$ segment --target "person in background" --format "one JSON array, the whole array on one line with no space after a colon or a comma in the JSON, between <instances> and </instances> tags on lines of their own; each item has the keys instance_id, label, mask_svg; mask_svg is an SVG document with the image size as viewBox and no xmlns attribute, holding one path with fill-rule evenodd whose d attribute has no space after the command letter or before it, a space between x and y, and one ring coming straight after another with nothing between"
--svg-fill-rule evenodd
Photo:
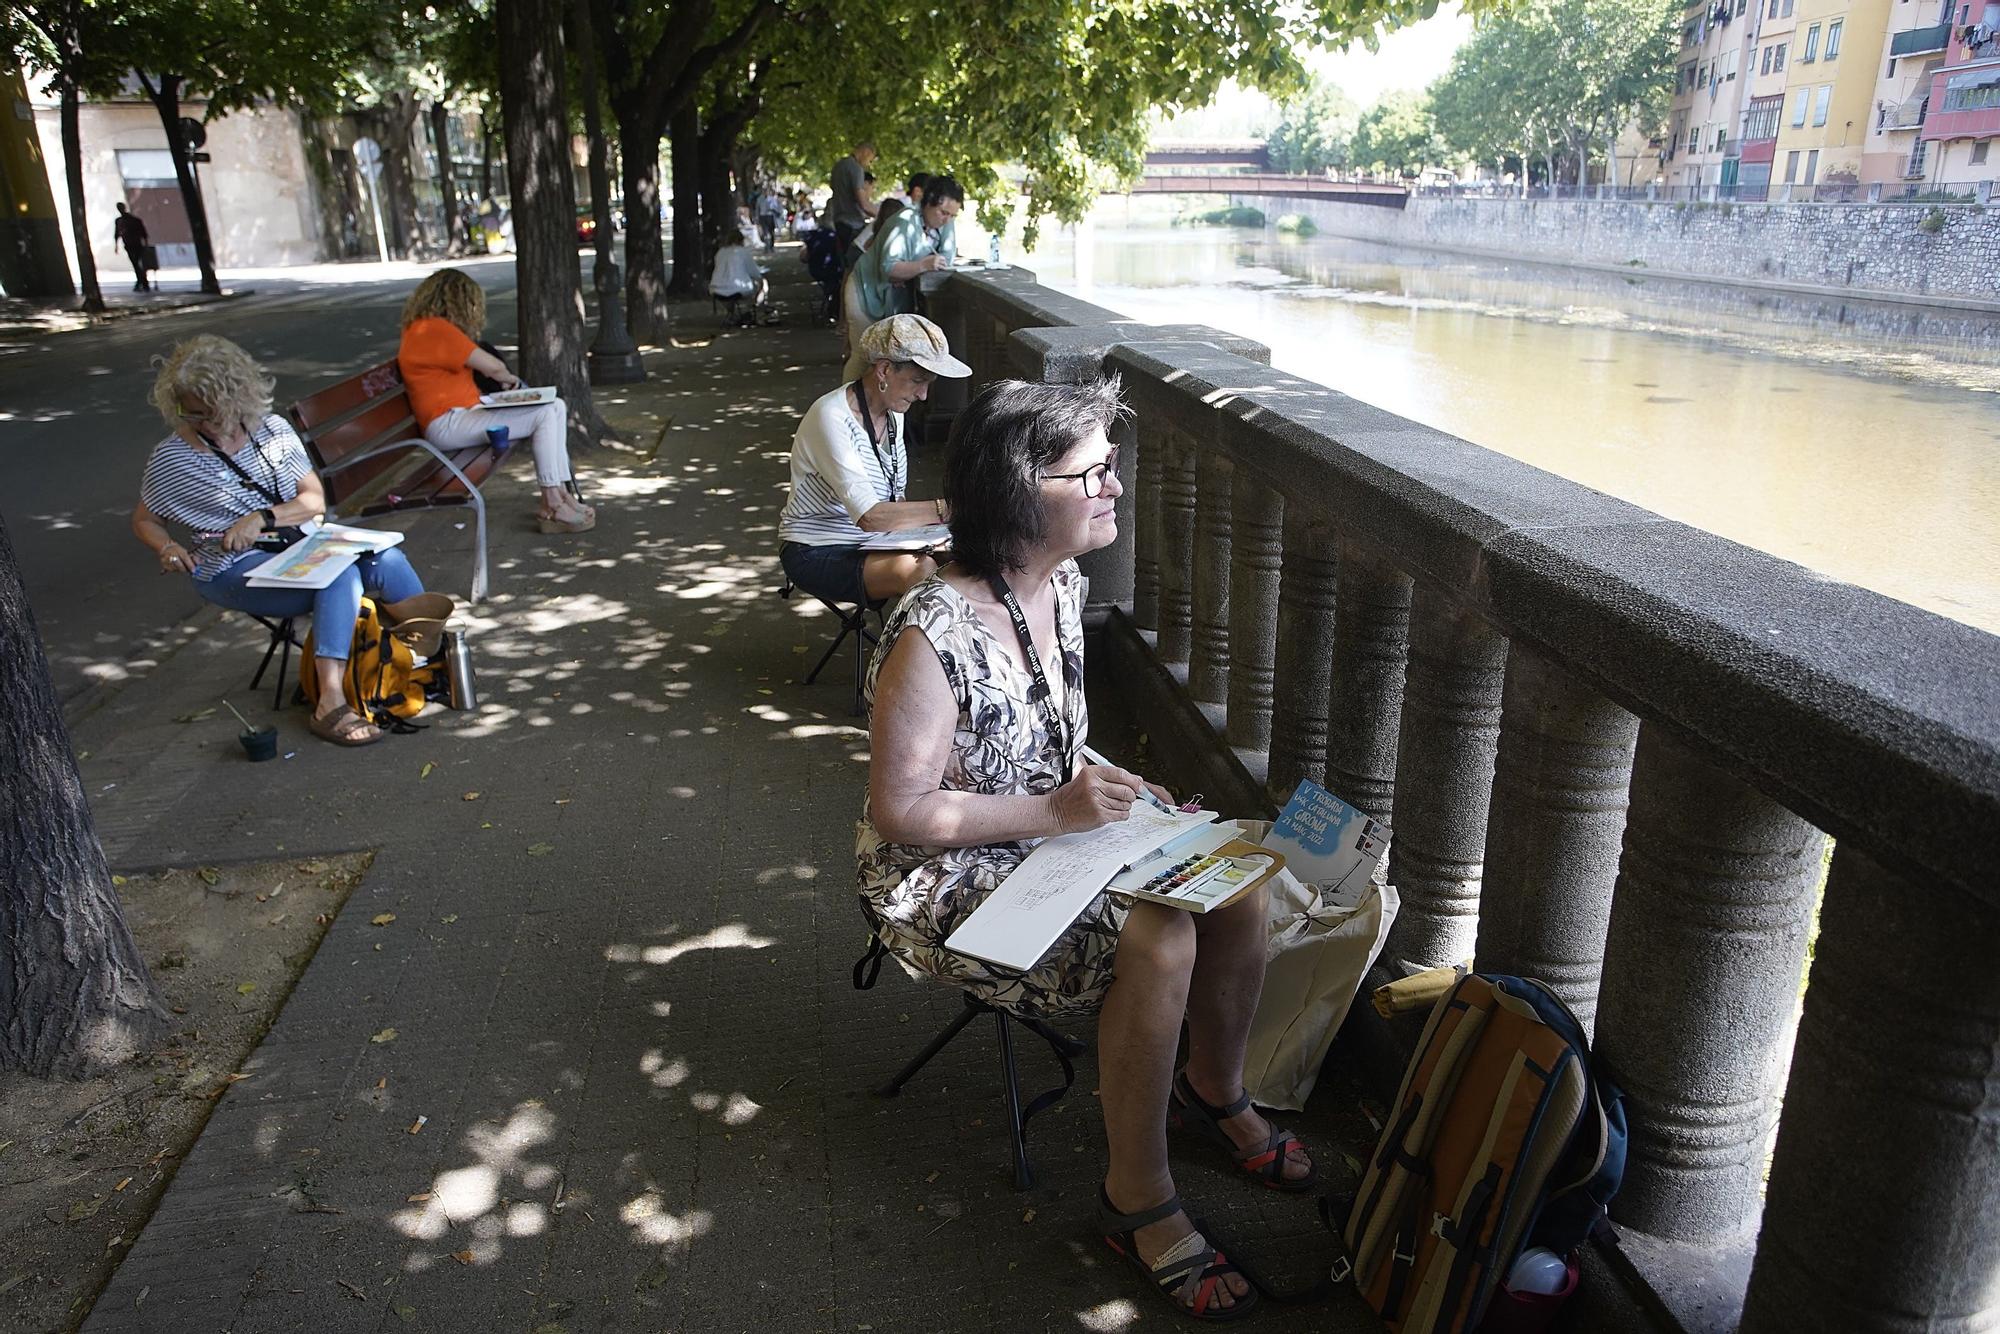
<instances>
[{"instance_id":1,"label":"person in background","mask_svg":"<svg viewBox=\"0 0 2000 1334\"><path fill-rule=\"evenodd\" d=\"M806 412L795 434L791 458L791 491L780 518L781 564L797 587L832 602L857 603L895 597L933 572L937 565L928 555L916 552L865 552L860 544L872 533L914 529L947 521L951 513L942 500L907 498L908 461L904 441L904 413L924 397L936 377L965 378L971 369L951 355L944 334L935 324L917 315L900 315L869 327L858 342L865 374L821 396Z\"/></svg>"},{"instance_id":2,"label":"person in background","mask_svg":"<svg viewBox=\"0 0 2000 1334\"><path fill-rule=\"evenodd\" d=\"M749 239L739 229L727 228L719 238L711 277L710 292L717 297L751 298L750 320L755 320L768 298L768 280L751 252Z\"/></svg>"},{"instance_id":3,"label":"person in background","mask_svg":"<svg viewBox=\"0 0 2000 1334\"><path fill-rule=\"evenodd\" d=\"M840 349L844 367L843 376L850 379L859 372L859 363L852 360L861 335L874 321L863 308L858 295L858 283L855 271L861 255L871 248L882 232L905 209L900 201L892 197L883 201L869 229L862 234L861 245L841 283Z\"/></svg>"},{"instance_id":4,"label":"person in background","mask_svg":"<svg viewBox=\"0 0 2000 1334\"><path fill-rule=\"evenodd\" d=\"M147 230L143 220L128 210L126 203L120 202L116 205L117 217L114 223L114 249L122 245L135 273L134 291L148 291L152 288L148 278L148 248L150 244Z\"/></svg>"},{"instance_id":5,"label":"person in background","mask_svg":"<svg viewBox=\"0 0 2000 1334\"><path fill-rule=\"evenodd\" d=\"M904 190L904 197L906 205L913 208L921 208L924 198L924 189L932 178L930 173L919 171L911 174L907 179Z\"/></svg>"},{"instance_id":6,"label":"person in background","mask_svg":"<svg viewBox=\"0 0 2000 1334\"><path fill-rule=\"evenodd\" d=\"M963 188L950 176L935 176L927 185L922 209L903 210L882 230L854 268L856 307L868 323L910 310L913 302L906 284L924 273L949 268L952 259L938 250L938 237L963 207ZM843 378L852 379L859 374L858 350L851 352L843 371Z\"/></svg>"},{"instance_id":7,"label":"person in background","mask_svg":"<svg viewBox=\"0 0 2000 1334\"><path fill-rule=\"evenodd\" d=\"M943 219L939 226L926 221L926 232L932 239L935 252L943 255L948 265L956 260L955 219L958 210L953 210L950 217ZM926 188L933 179L953 179L920 172L912 175L906 187L910 206L921 211L926 203ZM963 205L962 190L958 204Z\"/></svg>"},{"instance_id":8,"label":"person in background","mask_svg":"<svg viewBox=\"0 0 2000 1334\"><path fill-rule=\"evenodd\" d=\"M737 207L736 229L746 245L757 245L761 235L758 225L753 218L750 205L742 204Z\"/></svg>"},{"instance_id":9,"label":"person in background","mask_svg":"<svg viewBox=\"0 0 2000 1334\"><path fill-rule=\"evenodd\" d=\"M764 250L768 254L774 251L779 228L786 214L786 204L775 184L768 184L759 196L758 213L758 223Z\"/></svg>"},{"instance_id":10,"label":"person in background","mask_svg":"<svg viewBox=\"0 0 2000 1334\"><path fill-rule=\"evenodd\" d=\"M543 533L580 533L594 527L595 511L572 495L573 474L567 444L567 408L560 398L543 404L510 408L482 408L474 371L499 383L504 390L522 385L500 358L478 346L486 312L483 289L463 271L444 267L426 277L404 304L401 335L397 357L416 419L425 439L442 451L461 449L485 443L492 428L507 426L511 442L530 441L540 493L538 524Z\"/></svg>"},{"instance_id":11,"label":"person in background","mask_svg":"<svg viewBox=\"0 0 2000 1334\"><path fill-rule=\"evenodd\" d=\"M311 614L317 631L310 665L320 688L309 730L333 744L358 747L381 739L381 731L346 705L341 684L364 591L391 605L425 592L400 547L361 557L323 590L252 587L244 581L271 553L253 545L260 535L320 518L326 510L324 486L291 424L271 411L274 382L239 345L203 334L177 344L157 365L151 400L172 432L153 447L143 474L140 499L130 515L133 532L156 556L161 573L190 577L199 597L226 608L277 620ZM185 531L189 545L169 534L169 524Z\"/></svg>"},{"instance_id":12,"label":"person in background","mask_svg":"<svg viewBox=\"0 0 2000 1334\"><path fill-rule=\"evenodd\" d=\"M880 945L916 977L947 982L972 998L1033 1018L1098 1012L1099 1098L1109 1156L1098 1207L1102 1237L1185 1315L1210 1321L1245 1316L1259 1298L1212 1233L1204 1236L1180 1201L1167 1153L1168 1116L1269 1189L1306 1191L1315 1175L1304 1145L1257 1113L1244 1091L1242 1064L1265 969L1267 907L1261 887L1204 916L1098 892L1036 966L1025 973L994 968L946 948L946 940L1042 839L1121 822L1140 799L1172 800L1164 790L1115 765L1082 763L1089 722L1084 684L1083 578L1075 559L1116 540L1117 451L1106 432L1124 413L1115 382L1070 386L1001 381L984 388L954 421L945 478L953 561L910 590L887 616L865 684L870 720L868 793L856 845L860 904ZM1183 1022L1187 1033L1185 1063L1176 1068Z\"/></svg>"},{"instance_id":13,"label":"person in background","mask_svg":"<svg viewBox=\"0 0 2000 1334\"><path fill-rule=\"evenodd\" d=\"M872 142L863 141L855 145L850 154L835 164L830 175L832 194L824 212L823 223L830 223L836 231L838 243L837 252L843 255L875 212L875 206L866 195L867 168L878 156Z\"/></svg>"}]
</instances>

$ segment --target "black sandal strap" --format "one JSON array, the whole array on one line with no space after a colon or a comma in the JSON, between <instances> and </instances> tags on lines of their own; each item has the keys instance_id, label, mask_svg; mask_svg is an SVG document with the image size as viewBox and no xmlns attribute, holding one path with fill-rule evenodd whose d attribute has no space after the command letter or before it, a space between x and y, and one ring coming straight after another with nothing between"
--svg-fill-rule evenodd
<instances>
[{"instance_id":1,"label":"black sandal strap","mask_svg":"<svg viewBox=\"0 0 2000 1334\"><path fill-rule=\"evenodd\" d=\"M1234 1100L1225 1106L1219 1107L1208 1103L1195 1091L1184 1070L1177 1073L1175 1079L1175 1088L1185 1104L1206 1114L1211 1120L1218 1121L1232 1118L1250 1109L1252 1101L1246 1089Z\"/></svg>"},{"instance_id":2,"label":"black sandal strap","mask_svg":"<svg viewBox=\"0 0 2000 1334\"><path fill-rule=\"evenodd\" d=\"M1107 1233L1131 1233L1142 1227L1164 1220L1183 1210L1183 1205L1177 1193L1160 1205L1130 1214L1120 1214L1109 1200L1108 1193L1100 1189L1100 1225Z\"/></svg>"}]
</instances>

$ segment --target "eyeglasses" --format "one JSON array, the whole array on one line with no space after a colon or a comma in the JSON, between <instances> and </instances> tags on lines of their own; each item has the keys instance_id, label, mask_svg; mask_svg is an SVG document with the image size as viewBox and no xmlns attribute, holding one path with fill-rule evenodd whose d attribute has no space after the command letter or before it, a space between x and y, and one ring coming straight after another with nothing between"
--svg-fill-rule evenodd
<instances>
[{"instance_id":1,"label":"eyeglasses","mask_svg":"<svg viewBox=\"0 0 2000 1334\"><path fill-rule=\"evenodd\" d=\"M1080 472L1061 474L1040 474L1041 480L1081 480L1085 497L1094 499L1102 494L1107 476L1115 473L1118 456L1118 448L1113 446L1105 461Z\"/></svg>"}]
</instances>

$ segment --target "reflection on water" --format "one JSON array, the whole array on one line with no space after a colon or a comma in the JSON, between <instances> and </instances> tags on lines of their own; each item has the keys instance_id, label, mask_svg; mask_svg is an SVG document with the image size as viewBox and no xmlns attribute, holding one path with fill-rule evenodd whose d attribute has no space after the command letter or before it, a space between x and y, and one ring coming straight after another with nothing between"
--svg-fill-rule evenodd
<instances>
[{"instance_id":1,"label":"reflection on water","mask_svg":"<svg viewBox=\"0 0 2000 1334\"><path fill-rule=\"evenodd\" d=\"M1322 238L1301 243L1250 230L1088 227L1049 238L1029 263L1047 284L1149 322L1202 322L1270 344L1276 366L1673 518L1990 631L2000 631L2000 367L1976 364L1978 349L1946 346L1951 315L1938 315L1932 352L1906 350L1923 332L1909 329L1898 350L1824 309L1853 303L1800 302L1703 285L1645 282ZM1906 307L1868 307L1861 320L1921 320Z\"/></svg>"}]
</instances>

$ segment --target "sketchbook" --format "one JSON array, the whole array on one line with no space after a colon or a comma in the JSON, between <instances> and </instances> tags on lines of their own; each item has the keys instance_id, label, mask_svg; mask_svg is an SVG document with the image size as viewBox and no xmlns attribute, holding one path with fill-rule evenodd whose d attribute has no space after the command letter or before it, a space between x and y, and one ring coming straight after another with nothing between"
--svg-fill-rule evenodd
<instances>
[{"instance_id":1,"label":"sketchbook","mask_svg":"<svg viewBox=\"0 0 2000 1334\"><path fill-rule=\"evenodd\" d=\"M403 533L371 530L329 523L319 527L298 542L257 565L244 577L246 586L314 591L327 587L361 556L386 550L404 541Z\"/></svg>"},{"instance_id":2,"label":"sketchbook","mask_svg":"<svg viewBox=\"0 0 2000 1334\"><path fill-rule=\"evenodd\" d=\"M480 395L479 406L493 408L506 408L535 406L556 401L559 392L552 386L538 387L522 387Z\"/></svg>"},{"instance_id":3,"label":"sketchbook","mask_svg":"<svg viewBox=\"0 0 2000 1334\"><path fill-rule=\"evenodd\" d=\"M1274 825L1265 845L1284 856L1289 870L1303 883L1315 886L1329 905L1351 907L1359 904L1380 863L1386 858L1392 834L1389 827L1357 810L1310 779L1302 780Z\"/></svg>"},{"instance_id":4,"label":"sketchbook","mask_svg":"<svg viewBox=\"0 0 2000 1334\"><path fill-rule=\"evenodd\" d=\"M945 941L948 949L1013 971L1032 969L1090 902L1120 873L1190 830L1217 820L1216 811L1164 812L1136 805L1125 820L1087 831L1045 838Z\"/></svg>"},{"instance_id":5,"label":"sketchbook","mask_svg":"<svg viewBox=\"0 0 2000 1334\"><path fill-rule=\"evenodd\" d=\"M891 551L927 550L950 544L950 530L947 525L935 524L918 528L869 533L859 545L862 550Z\"/></svg>"}]
</instances>

